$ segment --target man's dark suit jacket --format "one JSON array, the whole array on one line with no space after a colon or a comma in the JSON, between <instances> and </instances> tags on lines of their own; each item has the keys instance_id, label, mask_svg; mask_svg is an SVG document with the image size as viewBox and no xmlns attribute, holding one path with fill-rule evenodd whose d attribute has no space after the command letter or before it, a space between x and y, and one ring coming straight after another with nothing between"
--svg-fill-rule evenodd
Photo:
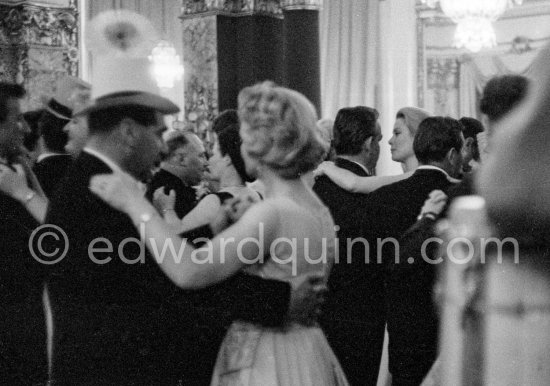
<instances>
[{"instance_id":1,"label":"man's dark suit jacket","mask_svg":"<svg viewBox=\"0 0 550 386\"><path fill-rule=\"evenodd\" d=\"M48 198L50 198L55 189L66 173L72 162L72 156L65 154L55 155L49 156L38 162L34 165L33 170L44 192Z\"/></svg>"},{"instance_id":2,"label":"man's dark suit jacket","mask_svg":"<svg viewBox=\"0 0 550 386\"><path fill-rule=\"evenodd\" d=\"M365 210L368 214L368 240L375 249L378 241L387 238L394 238L404 250L396 250L393 244L389 243L382 248L381 265L385 270L387 319L389 338L389 364L393 385L419 385L435 360L437 349L438 320L433 301L433 289L436 266L419 260L417 254L405 255L407 247L403 242L403 235L415 222L425 201L432 190L439 189L445 191L452 185L443 172L437 170L419 169L409 178L381 188L370 194ZM410 256L416 259L412 264L407 260ZM398 263L394 262L397 254Z\"/></svg>"},{"instance_id":3,"label":"man's dark suit jacket","mask_svg":"<svg viewBox=\"0 0 550 386\"><path fill-rule=\"evenodd\" d=\"M32 258L28 245L30 236L38 224L29 214L22 204L0 192L0 239L2 248L0 262L0 385L21 385L44 384L47 378L45 321L42 309L43 266Z\"/></svg>"},{"instance_id":4,"label":"man's dark suit jacket","mask_svg":"<svg viewBox=\"0 0 550 386\"><path fill-rule=\"evenodd\" d=\"M174 190L176 195L176 200L174 208L178 218L182 218L190 212L197 204L196 193L194 188L185 184L180 178L169 172L161 168L161 169L157 171L148 185L146 197L152 202L153 195L156 190L161 187L165 187L165 193L168 194L170 190Z\"/></svg>"},{"instance_id":5,"label":"man's dark suit jacket","mask_svg":"<svg viewBox=\"0 0 550 386\"><path fill-rule=\"evenodd\" d=\"M339 261L333 266L328 282L329 290L321 317L321 323L329 341L345 372L351 385L376 385L383 344L385 321L383 291L383 277L378 266L373 263L365 263L366 253L362 243L356 243L351 252L351 262L347 262L348 248L348 239L364 238L365 234L365 221L369 214L365 209L368 195L351 193L342 189L324 175L316 180L313 189L329 209L339 230L337 234L339 241ZM336 158L336 165L364 177L369 176L362 167L355 163L342 158Z\"/></svg>"},{"instance_id":6,"label":"man's dark suit jacket","mask_svg":"<svg viewBox=\"0 0 550 386\"><path fill-rule=\"evenodd\" d=\"M174 385L178 382L185 385L197 385L208 384L216 354L226 326L232 319L241 319L268 325L280 325L287 311L291 288L286 283L264 280L241 273L218 285L196 293L179 289L166 277L154 260L145 250L141 260L134 264L123 263L117 251L122 241L130 237L139 238L138 233L127 216L107 205L89 191L89 180L93 175L112 172L107 165L84 151L69 169L62 189L58 190L50 204L46 222L57 225L66 232L70 244L68 253L61 263L52 266L48 276L48 284L55 324L54 361L54 379L61 385ZM202 298L205 302L218 305L220 310L210 320L210 335L202 341L196 341L205 334L197 333L197 317L193 305ZM128 242L123 251L126 259L136 261L141 252L137 242ZM89 256L88 248L93 239L104 238L93 247L104 251L93 254L96 260L109 261L104 264L93 263ZM106 241L113 245L110 251Z\"/></svg>"}]
</instances>

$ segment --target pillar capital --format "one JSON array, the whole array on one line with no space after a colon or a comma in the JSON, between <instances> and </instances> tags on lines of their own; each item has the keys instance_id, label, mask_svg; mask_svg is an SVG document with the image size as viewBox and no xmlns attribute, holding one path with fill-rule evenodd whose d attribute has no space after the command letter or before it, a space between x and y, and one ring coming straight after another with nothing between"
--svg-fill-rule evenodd
<instances>
[{"instance_id":1,"label":"pillar capital","mask_svg":"<svg viewBox=\"0 0 550 386\"><path fill-rule=\"evenodd\" d=\"M281 0L281 6L285 11L300 10L314 10L318 11L321 10L323 4L323 0Z\"/></svg>"},{"instance_id":2,"label":"pillar capital","mask_svg":"<svg viewBox=\"0 0 550 386\"><path fill-rule=\"evenodd\" d=\"M78 13L75 1L70 0L67 7L45 5L37 1L0 2L0 49L0 66L3 70L0 78L5 81L21 83L27 91L27 95L23 100L23 109L28 110L42 106L41 95L52 95L57 79L67 74L76 76L78 71Z\"/></svg>"},{"instance_id":3,"label":"pillar capital","mask_svg":"<svg viewBox=\"0 0 550 386\"><path fill-rule=\"evenodd\" d=\"M282 11L281 4L282 0L182 0L180 19L194 18L200 16L220 15L223 16L240 16L261 15L282 18Z\"/></svg>"}]
</instances>

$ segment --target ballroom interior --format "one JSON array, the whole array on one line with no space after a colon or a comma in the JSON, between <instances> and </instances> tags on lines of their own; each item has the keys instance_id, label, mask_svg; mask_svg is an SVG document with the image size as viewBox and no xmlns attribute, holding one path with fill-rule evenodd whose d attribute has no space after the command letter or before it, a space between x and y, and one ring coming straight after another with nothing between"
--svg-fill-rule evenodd
<instances>
[{"instance_id":1,"label":"ballroom interior","mask_svg":"<svg viewBox=\"0 0 550 386\"><path fill-rule=\"evenodd\" d=\"M392 134L396 113L402 106L419 106L439 116L482 118L478 103L487 81L496 75L515 74L530 76L535 58L542 48L550 42L550 0L509 0L504 13L491 22L495 38L490 47L462 46L456 34L457 25L434 0L40 0L0 0L0 80L22 84L28 92L22 103L23 111L41 108L44 97L53 95L57 81L65 75L73 75L93 84L93 58L88 42L90 21L101 12L112 9L130 10L149 18L157 30L157 39L172 48L181 62L182 74L160 88L162 94L181 108L180 113L167 118L167 124L173 128L190 127L206 142L210 142L213 119L223 110L237 107L238 90L261 81L270 80L303 93L314 103L320 118L334 119L339 109L350 106L369 106L378 109L383 138L380 144L380 157L375 171L379 175L394 175L402 172L400 163L392 161L388 141ZM540 375L537 379L550 380L550 367L531 360L548 352L547 347L535 352L522 351L521 344L517 351L505 353L504 357L491 353L496 358L518 358L514 365L493 367L491 371L504 371L498 378L521 379L518 369ZM547 319L531 328L527 320L519 330L512 324L498 331L535 344L547 338ZM542 289L532 288L533 293L539 292L542 302L550 291L547 284ZM382 368L378 385L386 385L388 371ZM507 282L508 290L514 291L515 279ZM461 376L452 374L458 385Z\"/></svg>"}]
</instances>

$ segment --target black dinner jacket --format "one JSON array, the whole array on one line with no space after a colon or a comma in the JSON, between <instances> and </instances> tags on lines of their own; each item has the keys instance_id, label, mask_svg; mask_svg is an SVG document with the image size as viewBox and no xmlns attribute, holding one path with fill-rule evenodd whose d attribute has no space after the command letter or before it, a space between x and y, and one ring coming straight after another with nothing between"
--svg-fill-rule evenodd
<instances>
[{"instance_id":1,"label":"black dinner jacket","mask_svg":"<svg viewBox=\"0 0 550 386\"><path fill-rule=\"evenodd\" d=\"M32 258L29 248L29 238L39 224L30 215L22 204L0 191L0 238L1 242L0 267L0 384L17 386L22 385L44 384L47 378L46 339L44 318L42 307L43 266L37 261Z\"/></svg>"},{"instance_id":2,"label":"black dinner jacket","mask_svg":"<svg viewBox=\"0 0 550 386\"><path fill-rule=\"evenodd\" d=\"M321 324L330 344L339 360L351 385L376 385L383 345L385 321L384 285L382 272L377 265L365 262L366 255L361 243L354 246L351 251L351 261L347 262L348 250L348 239L362 239L365 235L365 219L369 214L364 210L368 195L349 192L341 188L324 175L316 180L313 189L330 210L335 223L340 228L337 232L339 251L338 261L333 265L328 282L329 289L320 319ZM337 166L346 169L359 176L366 177L369 176L362 167L351 161L338 157L335 161Z\"/></svg>"},{"instance_id":3,"label":"black dinner jacket","mask_svg":"<svg viewBox=\"0 0 550 386\"><path fill-rule=\"evenodd\" d=\"M370 241L376 246L378 238L382 239L392 237L398 240L410 226L414 224L425 201L429 196L430 192L437 189L446 191L452 184L443 172L435 169L418 169L411 177L380 188L369 195L365 208L368 214L366 231ZM388 247L389 253L381 257L384 263L393 260L393 251Z\"/></svg>"},{"instance_id":4,"label":"black dinner jacket","mask_svg":"<svg viewBox=\"0 0 550 386\"><path fill-rule=\"evenodd\" d=\"M174 190L176 195L175 207L174 208L178 218L182 218L190 212L197 205L196 193L194 188L185 184L180 178L162 168L156 172L148 185L146 197L152 202L154 191L161 187L165 187L164 191L167 195L170 190Z\"/></svg>"},{"instance_id":5,"label":"black dinner jacket","mask_svg":"<svg viewBox=\"0 0 550 386\"><path fill-rule=\"evenodd\" d=\"M69 252L62 262L52 266L48 276L48 285L55 322L54 367L54 380L63 385L89 384L144 385L200 384L188 379L188 370L214 362L219 341L224 335L219 331L226 325L217 320L209 321L215 328L208 337L197 334L194 307L198 295L178 288L165 276L154 260L145 250L138 264L125 264L118 256L118 248L122 241L130 237L139 238L138 233L127 216L107 205L89 191L89 179L94 175L111 171L105 163L84 151L70 168L64 182L64 188L59 190L51 202L46 221L63 229L69 239ZM209 303L213 296L221 309L214 318L229 320L240 319L271 325L280 325L286 313L291 289L286 283L266 280L239 273L226 281L197 293ZM126 259L136 261L141 252L137 242L128 242L123 251ZM101 264L93 263L88 254L89 243L96 238L104 238L94 246L107 252L94 253L95 258L108 263ZM210 348L199 347L197 335L203 336L200 343ZM113 245L110 251L105 239Z\"/></svg>"},{"instance_id":6,"label":"black dinner jacket","mask_svg":"<svg viewBox=\"0 0 550 386\"><path fill-rule=\"evenodd\" d=\"M379 239L392 238L398 242L398 251L392 242L385 245L379 258L384 269L387 328L389 336L389 370L396 384L420 384L434 362L437 353L438 319L433 299L433 288L437 266L423 261L420 257L418 240L411 240L408 229L417 222L417 217L424 203L431 191L438 189L445 192L453 185L442 171L431 169L419 169L407 179L388 185L377 190L370 195L367 209L370 213L368 233L369 240L375 251ZM427 245L429 253L433 253L437 244L431 243ZM431 222L428 218L421 223ZM394 262L397 253L398 263Z\"/></svg>"},{"instance_id":7,"label":"black dinner jacket","mask_svg":"<svg viewBox=\"0 0 550 386\"><path fill-rule=\"evenodd\" d=\"M48 198L50 198L55 189L66 173L72 161L72 157L67 154L50 155L34 165L33 170L44 192Z\"/></svg>"},{"instance_id":8,"label":"black dinner jacket","mask_svg":"<svg viewBox=\"0 0 550 386\"><path fill-rule=\"evenodd\" d=\"M369 215L364 209L369 195L348 192L337 185L324 175L316 180L313 189L329 209L338 228L337 235L339 242L339 260L332 268L328 283L330 292L323 310L323 317L340 319L361 321L367 319L372 320L374 315L381 315L381 290L383 285L377 267L372 264L365 264L365 249L357 246L352 249L351 263L347 263L347 238L353 239L365 237L365 219ZM343 158L337 158L335 162L336 166L346 169L359 176L364 177L368 176L365 170L355 163Z\"/></svg>"}]
</instances>

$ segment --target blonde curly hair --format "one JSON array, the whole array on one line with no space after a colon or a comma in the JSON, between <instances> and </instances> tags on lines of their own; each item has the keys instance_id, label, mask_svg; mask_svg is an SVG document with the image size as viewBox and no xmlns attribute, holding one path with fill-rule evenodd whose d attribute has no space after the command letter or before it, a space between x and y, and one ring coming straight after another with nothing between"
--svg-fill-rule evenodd
<instances>
[{"instance_id":1,"label":"blonde curly hair","mask_svg":"<svg viewBox=\"0 0 550 386\"><path fill-rule=\"evenodd\" d=\"M264 82L243 89L239 94L238 100L241 125L240 133L243 141L243 148L251 158L272 169L283 178L297 178L316 167L321 161L326 153L325 147L320 137L316 126L317 118L315 107L305 96L298 92L290 89L278 86L271 82Z\"/></svg>"}]
</instances>

